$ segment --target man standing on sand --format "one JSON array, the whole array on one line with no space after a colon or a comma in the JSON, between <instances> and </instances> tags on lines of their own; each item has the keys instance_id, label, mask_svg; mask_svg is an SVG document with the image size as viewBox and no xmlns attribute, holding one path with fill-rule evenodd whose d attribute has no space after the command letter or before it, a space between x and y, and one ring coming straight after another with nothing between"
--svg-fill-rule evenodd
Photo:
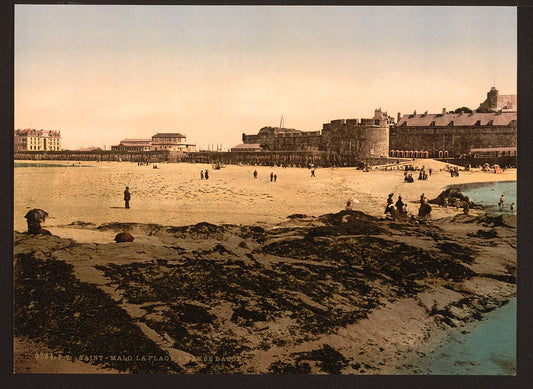
<instances>
[{"instance_id":1,"label":"man standing on sand","mask_svg":"<svg viewBox=\"0 0 533 389\"><path fill-rule=\"evenodd\" d=\"M274 174L275 173L271 172L270 177L270 182L274 181L273 180Z\"/></svg>"},{"instance_id":2,"label":"man standing on sand","mask_svg":"<svg viewBox=\"0 0 533 389\"><path fill-rule=\"evenodd\" d=\"M130 208L129 203L131 196L130 191L129 193L129 188L128 185L125 189L124 194L125 208L128 209Z\"/></svg>"},{"instance_id":3,"label":"man standing on sand","mask_svg":"<svg viewBox=\"0 0 533 389\"><path fill-rule=\"evenodd\" d=\"M258 170L254 170L253 175L255 180L256 179L257 179L258 172L256 171Z\"/></svg>"}]
</instances>

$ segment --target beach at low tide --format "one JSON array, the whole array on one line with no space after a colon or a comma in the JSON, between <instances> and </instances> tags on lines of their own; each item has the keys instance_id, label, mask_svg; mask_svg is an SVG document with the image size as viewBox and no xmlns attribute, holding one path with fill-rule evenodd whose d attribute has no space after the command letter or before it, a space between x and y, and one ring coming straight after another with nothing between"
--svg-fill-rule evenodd
<instances>
[{"instance_id":1,"label":"beach at low tide","mask_svg":"<svg viewBox=\"0 0 533 389\"><path fill-rule=\"evenodd\" d=\"M88 223L123 222L152 223L177 226L194 224L198 222L270 225L284 221L290 214L302 214L316 216L344 209L347 199L354 198L359 201L353 208L377 217L383 216L388 193L394 193L394 202L400 194L409 207L409 212L416 215L421 194L430 199L437 197L446 187L457 184L516 180L516 169L510 169L501 174L476 170L468 172L461 171L459 177L452 177L444 169L446 164L431 160L417 160L410 162L414 166L432 168L432 175L425 181L416 179L417 172L413 172L416 180L412 183L404 183L402 170L373 170L366 172L352 168L332 168L316 169L316 177L311 177L310 169L255 166L227 166L219 170L213 170L210 164L158 164L155 170L152 165L139 166L135 163L105 162L84 162L82 167L72 167L78 163L66 162L59 168L57 162L41 161L42 166L49 163L54 167L15 167L14 178L14 229L20 231L26 230L24 215L30 208L42 208L50 215L43 226L51 230L70 223L81 221ZM450 216L459 212L453 208L441 208L433 206L432 218ZM129 209L124 209L123 192L128 185L132 196ZM200 180L201 169L209 171L209 180ZM270 172L277 174L276 182L270 182ZM253 170L258 170L258 179L253 178ZM500 194L496 193L493 201L497 204Z\"/></svg>"},{"instance_id":2,"label":"beach at low tide","mask_svg":"<svg viewBox=\"0 0 533 389\"><path fill-rule=\"evenodd\" d=\"M382 220L387 194L401 195L416 216L421 193L431 200L451 185L477 182L516 181L516 170L510 169L501 174L480 171L460 172L460 177L451 177L441 162L419 159L411 164L433 169L428 180L409 183L404 183L402 170L373 170L366 172L352 168L317 169L313 178L309 169L250 166L226 166L219 170L200 164L159 164L157 169L132 163L84 163L79 166L15 167L15 255L16 271L34 271L52 276L36 286L27 276L18 283L21 304L17 323L27 323L30 305L35 318L65 316L54 321L58 332L87 333L76 317L83 314L75 301L56 313L47 302L30 296L37 289L47 295L46 284L61 289L56 296L70 300L69 284L75 284L81 299L95 299L97 289L106 293L92 304L128 312L121 325L129 343L142 342L147 350L158 350L171 358L173 365L145 367L105 363L96 365L109 371L164 372L362 374L432 374L413 364L417 357L431 354L452 329L473 323L515 296L516 232L510 220L486 218L484 210L472 209L469 215L462 215L462 209L433 207L432 220L426 224L400 223ZM40 350L77 350L80 346L59 340L51 344L41 344L47 330L29 326L17 340L15 369L20 372L48 372L28 352L28 336ZM24 215L31 208L42 208L51 215L42 226L56 236L27 236ZM135 237L135 242L116 244L112 239L119 231L130 231ZM105 345L87 335L86 350L108 350ZM130 209L125 209L121 192L129 185L132 196ZM230 364L212 363L201 358L239 357ZM353 212L340 212L351 197L357 199ZM57 281L49 267L66 263ZM109 330L95 315L98 333ZM200 170L209 169L209 180L200 180ZM270 182L270 172L277 174L276 182ZM61 372L61 366L56 364L53 371ZM130 328L141 328L140 335Z\"/></svg>"}]
</instances>

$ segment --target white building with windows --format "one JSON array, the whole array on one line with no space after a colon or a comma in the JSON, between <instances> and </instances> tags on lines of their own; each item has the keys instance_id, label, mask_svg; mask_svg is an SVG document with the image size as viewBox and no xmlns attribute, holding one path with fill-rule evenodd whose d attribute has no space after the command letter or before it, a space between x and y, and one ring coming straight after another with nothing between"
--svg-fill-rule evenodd
<instances>
[{"instance_id":1,"label":"white building with windows","mask_svg":"<svg viewBox=\"0 0 533 389\"><path fill-rule=\"evenodd\" d=\"M152 136L151 151L179 151L184 152L195 151L195 145L186 143L186 136L180 133L158 133Z\"/></svg>"},{"instance_id":2,"label":"white building with windows","mask_svg":"<svg viewBox=\"0 0 533 389\"><path fill-rule=\"evenodd\" d=\"M14 151L61 151L61 131L28 129L16 129L14 135Z\"/></svg>"}]
</instances>

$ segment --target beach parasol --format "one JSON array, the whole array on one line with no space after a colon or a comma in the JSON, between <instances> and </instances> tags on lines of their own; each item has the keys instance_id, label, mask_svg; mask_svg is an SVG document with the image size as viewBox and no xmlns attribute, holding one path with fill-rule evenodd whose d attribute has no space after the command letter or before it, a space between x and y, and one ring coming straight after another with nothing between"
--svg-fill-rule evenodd
<instances>
[{"instance_id":1,"label":"beach parasol","mask_svg":"<svg viewBox=\"0 0 533 389\"><path fill-rule=\"evenodd\" d=\"M31 209L26 213L25 218L29 221L44 221L47 216L48 218L48 213L45 211L41 209Z\"/></svg>"}]
</instances>

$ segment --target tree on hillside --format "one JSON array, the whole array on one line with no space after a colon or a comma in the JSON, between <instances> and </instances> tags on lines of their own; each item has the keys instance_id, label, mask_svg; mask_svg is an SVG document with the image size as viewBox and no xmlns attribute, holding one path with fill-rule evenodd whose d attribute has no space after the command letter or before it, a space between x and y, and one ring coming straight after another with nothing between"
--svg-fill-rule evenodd
<instances>
[{"instance_id":1,"label":"tree on hillside","mask_svg":"<svg viewBox=\"0 0 533 389\"><path fill-rule=\"evenodd\" d=\"M472 110L470 108L466 107L463 106L463 107L458 108L454 110L454 113L462 113L460 112L467 113L472 113Z\"/></svg>"},{"instance_id":2,"label":"tree on hillside","mask_svg":"<svg viewBox=\"0 0 533 389\"><path fill-rule=\"evenodd\" d=\"M481 107L479 107L476 112L481 113L493 113L497 111L495 111L487 108Z\"/></svg>"}]
</instances>

